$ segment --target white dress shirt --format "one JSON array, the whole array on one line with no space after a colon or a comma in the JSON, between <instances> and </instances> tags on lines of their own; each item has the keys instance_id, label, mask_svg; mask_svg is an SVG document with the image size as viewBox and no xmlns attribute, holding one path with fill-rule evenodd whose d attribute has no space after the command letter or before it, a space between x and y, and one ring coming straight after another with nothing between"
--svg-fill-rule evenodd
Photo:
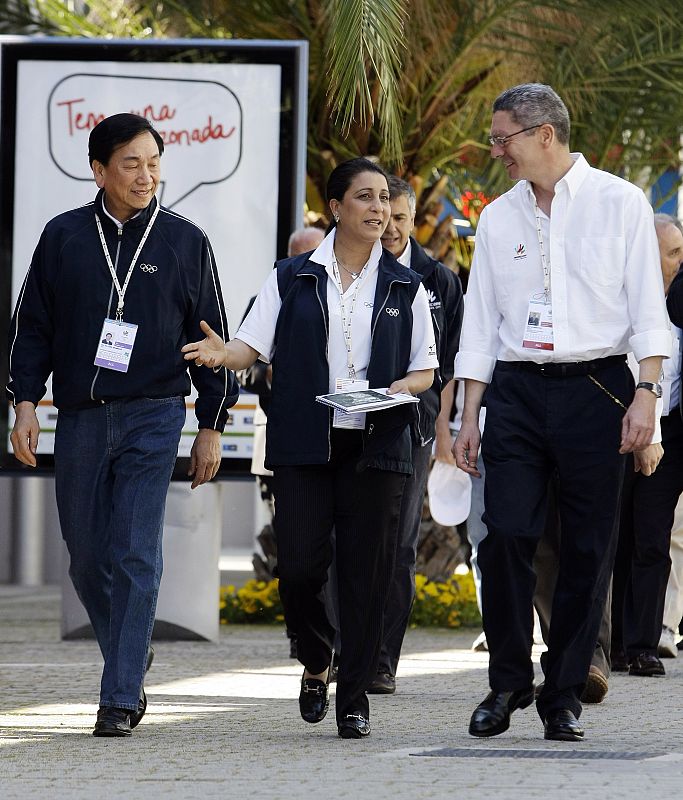
<instances>
[{"instance_id":1,"label":"white dress shirt","mask_svg":"<svg viewBox=\"0 0 683 800\"><path fill-rule=\"evenodd\" d=\"M412 247L410 239L408 239L406 246L400 256L397 257L397 259L400 263L409 268L411 265Z\"/></svg>"},{"instance_id":2,"label":"white dress shirt","mask_svg":"<svg viewBox=\"0 0 683 800\"><path fill-rule=\"evenodd\" d=\"M549 218L540 211L543 244L549 262L554 344L554 350L529 349L522 346L531 297L543 296L543 271L536 228L535 199L530 182L523 180L484 209L477 229L474 256L470 274L459 353L456 358L455 377L490 382L496 360L508 361L561 362L586 361L632 351L638 361L650 356L670 356L671 337L665 301L652 209L640 189L618 177L590 167L581 154L572 154L574 164L556 185Z\"/></svg>"},{"instance_id":3,"label":"white dress shirt","mask_svg":"<svg viewBox=\"0 0 683 800\"><path fill-rule=\"evenodd\" d=\"M350 284L343 296L348 313L354 291L358 288L351 323L351 354L357 380L365 380L370 357L371 343L371 325L379 261L382 254L382 247L379 241L374 244L369 260L361 275ZM328 362L329 366L329 393L336 391L336 378L348 379L347 355L342 324L341 297L333 269L333 249L335 232L333 230L312 254L309 260L323 266L328 274L327 287L327 301L329 316ZM264 361L270 361L274 353L274 335L281 304L277 281L277 271L273 270L257 297L250 311L235 336L259 352ZM426 293L421 283L412 304L413 320L409 371L438 368L433 326Z\"/></svg>"}]
</instances>

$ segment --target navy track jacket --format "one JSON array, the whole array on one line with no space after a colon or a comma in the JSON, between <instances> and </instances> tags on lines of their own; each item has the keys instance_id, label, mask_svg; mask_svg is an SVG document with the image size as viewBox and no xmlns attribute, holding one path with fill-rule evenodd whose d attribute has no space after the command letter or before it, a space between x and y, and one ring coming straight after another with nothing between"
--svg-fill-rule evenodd
<instances>
[{"instance_id":1,"label":"navy track jacket","mask_svg":"<svg viewBox=\"0 0 683 800\"><path fill-rule=\"evenodd\" d=\"M45 226L17 302L9 333L10 360L7 393L11 402L32 401L35 405L45 395L47 378L53 374L53 402L58 409L71 410L93 407L110 400L145 397L158 398L190 394L190 376L198 392L196 411L199 427L223 431L229 408L237 401L238 391L233 373L223 368L216 372L206 368L186 363L180 350L185 343L205 338L198 324L203 319L227 341L228 329L216 265L207 235L192 222L162 207L134 267L125 297L124 321L139 325L127 374L97 367L94 362L104 319L115 318L118 297L106 262L96 224L95 213L99 215L107 245L122 286L131 261L157 203L156 197L140 214L126 222L120 230L102 208L102 190L93 202L55 217Z\"/></svg>"}]
</instances>

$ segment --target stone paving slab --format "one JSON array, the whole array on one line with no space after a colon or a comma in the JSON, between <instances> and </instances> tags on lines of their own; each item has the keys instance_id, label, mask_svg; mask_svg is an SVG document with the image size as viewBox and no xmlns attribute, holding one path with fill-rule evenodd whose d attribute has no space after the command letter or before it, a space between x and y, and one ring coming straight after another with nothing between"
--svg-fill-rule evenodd
<instances>
[{"instance_id":1,"label":"stone paving slab","mask_svg":"<svg viewBox=\"0 0 683 800\"><path fill-rule=\"evenodd\" d=\"M95 800L112 796L203 800L257 797L266 800L351 797L432 800L460 797L532 800L571 793L571 797L629 800L677 796L683 786L683 658L666 660L667 676L657 680L614 675L606 702L583 711L587 737L584 743L544 742L540 720L532 708L515 713L509 732L493 739L477 740L467 736L468 715L487 690L487 655L469 652L475 632L413 630L408 633L395 696L371 698L372 736L360 742L338 739L333 714L314 727L299 718L297 700L301 666L288 658L288 644L280 628L252 626L222 628L219 643L157 642L155 661L147 681L148 714L130 739L101 740L91 736L97 700L101 662L95 642L62 642L59 638L59 594L55 588L29 590L0 586L0 800Z\"/></svg>"}]
</instances>

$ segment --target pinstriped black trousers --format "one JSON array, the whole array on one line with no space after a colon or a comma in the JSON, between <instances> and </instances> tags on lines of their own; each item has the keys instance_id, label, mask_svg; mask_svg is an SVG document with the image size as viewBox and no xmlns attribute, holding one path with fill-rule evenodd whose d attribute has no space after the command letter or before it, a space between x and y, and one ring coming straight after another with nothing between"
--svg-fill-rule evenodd
<instances>
[{"instance_id":1,"label":"pinstriped black trousers","mask_svg":"<svg viewBox=\"0 0 683 800\"><path fill-rule=\"evenodd\" d=\"M369 718L369 705L365 690L376 673L381 644L384 612L394 565L401 499L406 475L376 469L356 470L362 450L362 432L332 429L332 459L325 465L283 466L274 468L278 551L279 587L288 629L296 634L298 658L310 673L319 674L330 664L335 631L328 618L322 595L332 557L331 534L335 530L341 649L336 698L336 714L338 723L347 713L358 713Z\"/></svg>"},{"instance_id":2,"label":"pinstriped black trousers","mask_svg":"<svg viewBox=\"0 0 683 800\"><path fill-rule=\"evenodd\" d=\"M625 456L619 454L623 410L605 390L628 406L633 398L633 378L625 363L610 364L596 373L603 390L584 375L553 377L517 369L499 361L485 395L487 414L481 450L486 470L484 522L489 533L479 546L478 558L482 573L483 621L490 653L489 678L493 691L511 691L531 686L534 673L530 655L533 629L532 602L536 579L531 563L545 524L548 482L555 472L559 478L558 504L562 531L557 579L553 596L544 687L537 701L537 711L543 720L551 710L569 708L578 718L582 708L580 700L596 644L615 554Z\"/></svg>"}]
</instances>

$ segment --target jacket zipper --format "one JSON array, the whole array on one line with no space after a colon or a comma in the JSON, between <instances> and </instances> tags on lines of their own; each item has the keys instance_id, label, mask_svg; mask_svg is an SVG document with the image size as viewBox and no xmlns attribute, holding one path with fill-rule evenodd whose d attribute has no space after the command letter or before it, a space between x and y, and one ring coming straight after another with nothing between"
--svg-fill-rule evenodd
<instances>
[{"instance_id":1,"label":"jacket zipper","mask_svg":"<svg viewBox=\"0 0 683 800\"><path fill-rule=\"evenodd\" d=\"M117 246L114 263L114 270L117 271L120 249L123 230L123 226L118 228L117 237ZM96 403L96 399L94 396L94 392L95 384L100 372L101 368L102 367L98 366L91 385L91 399ZM110 318L111 304L114 288L113 281L110 288L110 292L107 310L107 318ZM102 399L101 403L105 403Z\"/></svg>"},{"instance_id":2,"label":"jacket zipper","mask_svg":"<svg viewBox=\"0 0 683 800\"><path fill-rule=\"evenodd\" d=\"M328 375L329 373L329 327L325 323L324 307L319 292L319 283L317 275L313 275L316 282L316 296L320 306L323 319L323 324L325 325L326 335L326 358L328 365ZM331 422L328 414L328 463L331 459Z\"/></svg>"},{"instance_id":3,"label":"jacket zipper","mask_svg":"<svg viewBox=\"0 0 683 800\"><path fill-rule=\"evenodd\" d=\"M381 304L372 327L371 334L371 354L374 341L374 337L378 320L380 316L382 308L386 305L392 288L394 284L405 284L409 281L391 280L389 284L385 298ZM372 435L374 428L374 424L372 423L368 426L367 436ZM363 433L363 439L365 439L365 430Z\"/></svg>"}]
</instances>

